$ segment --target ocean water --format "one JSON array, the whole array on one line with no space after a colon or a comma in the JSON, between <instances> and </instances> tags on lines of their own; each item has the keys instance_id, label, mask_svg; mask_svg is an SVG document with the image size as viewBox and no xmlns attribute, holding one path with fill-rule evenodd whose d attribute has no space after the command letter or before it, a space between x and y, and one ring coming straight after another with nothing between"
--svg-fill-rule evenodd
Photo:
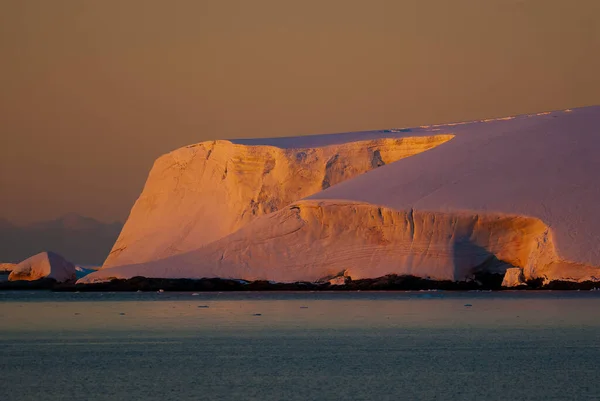
<instances>
[{"instance_id":1,"label":"ocean water","mask_svg":"<svg viewBox=\"0 0 600 401\"><path fill-rule=\"evenodd\" d=\"M546 292L458 293L436 292L279 293L61 293L37 292L0 292L0 399L4 401L33 400L429 400L600 400L600 292Z\"/></svg>"}]
</instances>

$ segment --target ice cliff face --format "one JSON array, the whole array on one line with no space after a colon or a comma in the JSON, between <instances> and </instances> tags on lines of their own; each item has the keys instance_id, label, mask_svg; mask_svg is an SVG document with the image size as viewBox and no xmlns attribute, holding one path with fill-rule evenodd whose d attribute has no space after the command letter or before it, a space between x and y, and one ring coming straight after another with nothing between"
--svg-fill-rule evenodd
<instances>
[{"instance_id":1,"label":"ice cliff face","mask_svg":"<svg viewBox=\"0 0 600 401\"><path fill-rule=\"evenodd\" d=\"M133 208L130 217L104 265L108 267L150 261L186 252L219 239L238 230L259 216L272 213L291 203L370 170L427 150L451 139L453 135L437 135L391 139L378 139L312 148L296 148L286 149L270 146L249 146L234 144L228 141L205 142L177 150L158 159L151 172L143 192Z\"/></svg>"},{"instance_id":2,"label":"ice cliff face","mask_svg":"<svg viewBox=\"0 0 600 401\"><path fill-rule=\"evenodd\" d=\"M228 278L265 279L280 281L318 280L345 270L347 275L355 279L374 277L395 273L429 277L438 280L463 280L470 277L477 269L502 272L508 267L525 265L530 272L541 258L550 262L556 258L551 245L544 247L539 244L548 241L548 228L538 219L515 216L434 213L414 211L397 211L367 204L329 201L300 201L274 213L260 217L235 233L195 251L144 264L145 272L157 277L175 278L192 273L180 270L181 266L195 265L194 279L209 276ZM107 270L117 277L127 277L139 268L126 266Z\"/></svg>"},{"instance_id":3,"label":"ice cliff face","mask_svg":"<svg viewBox=\"0 0 600 401\"><path fill-rule=\"evenodd\" d=\"M573 110L459 124L427 126L409 130L394 130L308 137L243 141L246 145L225 141L208 142L181 149L158 159L125 227L103 269L84 278L85 282L140 275L151 277L217 277L287 281L323 279L343 271L353 278L369 278L393 273L440 279L465 280L478 271L512 272L506 283L537 278L580 281L600 279L600 180L596 179L600 166L600 106Z\"/></svg>"}]
</instances>

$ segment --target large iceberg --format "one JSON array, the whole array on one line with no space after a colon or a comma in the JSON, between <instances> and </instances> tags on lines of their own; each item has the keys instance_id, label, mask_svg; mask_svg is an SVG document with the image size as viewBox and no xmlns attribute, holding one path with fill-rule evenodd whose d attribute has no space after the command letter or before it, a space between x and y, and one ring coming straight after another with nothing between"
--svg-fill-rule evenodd
<instances>
[{"instance_id":1,"label":"large iceberg","mask_svg":"<svg viewBox=\"0 0 600 401\"><path fill-rule=\"evenodd\" d=\"M303 137L206 142L177 150L158 158L121 234L102 269L83 278L81 283L133 277L190 278L214 277L281 281L318 280L344 271L351 279L403 274L439 280L465 280L480 272L504 273L509 268L522 268L522 280L536 279L582 281L600 279L600 181L597 175L600 170L600 106L464 123L434 125L415 128Z\"/></svg>"}]
</instances>

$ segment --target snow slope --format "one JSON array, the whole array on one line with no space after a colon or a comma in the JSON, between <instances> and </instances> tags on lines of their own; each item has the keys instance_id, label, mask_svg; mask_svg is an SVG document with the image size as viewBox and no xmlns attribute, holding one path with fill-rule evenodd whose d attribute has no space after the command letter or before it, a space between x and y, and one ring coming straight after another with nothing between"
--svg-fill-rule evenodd
<instances>
[{"instance_id":1,"label":"snow slope","mask_svg":"<svg viewBox=\"0 0 600 401\"><path fill-rule=\"evenodd\" d=\"M219 163L227 165L227 171L238 171L225 196L212 196L208 202L205 196L222 190L205 178L224 171L204 168L201 179L197 169L189 170L185 162L178 164L183 174L166 173L174 168L162 168L158 160L111 257L104 267L117 266L88 275L84 282L139 275L150 277L220 277L287 281L320 279L346 270L352 278L375 277L390 273L436 278L463 280L478 270L504 271L508 268L522 268L525 278L567 279L577 281L600 278L600 180L597 175L600 170L600 106L580 109L465 123L428 126L407 130L393 130L306 137L205 143L195 147L224 146ZM277 155L275 165L295 165L300 147L304 153L331 150L299 168L287 170L266 186L265 175L255 178L270 155ZM391 157L383 163L374 163L372 143L411 143L419 138L420 151L400 152L403 157ZM342 154L343 166L328 185L324 185L332 154ZM281 183L307 169L317 177L288 188ZM248 220L248 200L267 199ZM196 229L192 236L182 220ZM250 163L260 164L256 169L245 168ZM159 251L152 253L140 251L145 247ZM177 224L159 223L173 218ZM244 194L234 200L230 193ZM170 178L175 184L164 185ZM166 174L159 181L156 174ZM152 218L153 210L161 211Z\"/></svg>"}]
</instances>

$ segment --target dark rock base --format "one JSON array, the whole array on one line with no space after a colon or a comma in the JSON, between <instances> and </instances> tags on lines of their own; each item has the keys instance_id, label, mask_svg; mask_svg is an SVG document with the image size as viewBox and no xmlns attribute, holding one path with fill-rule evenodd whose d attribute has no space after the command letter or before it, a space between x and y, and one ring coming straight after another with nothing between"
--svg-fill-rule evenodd
<instances>
[{"instance_id":1,"label":"dark rock base","mask_svg":"<svg viewBox=\"0 0 600 401\"><path fill-rule=\"evenodd\" d=\"M164 279L137 277L125 280L113 280L107 283L87 284L57 284L52 288L56 291L156 291L160 290L169 291L189 291L204 292L217 291L221 292L228 291L362 291L371 291L384 290L388 291L427 290L439 290L458 291L492 289L500 289L501 275L486 277L482 280L466 282L436 281L410 276L387 275L379 278L356 280L347 279L345 285L332 285L328 283L299 282L291 283L276 283L262 280L249 282L216 278L195 280L189 279Z\"/></svg>"},{"instance_id":2,"label":"dark rock base","mask_svg":"<svg viewBox=\"0 0 600 401\"><path fill-rule=\"evenodd\" d=\"M59 284L53 279L40 279L42 280L26 281L4 281L0 282L0 290L45 290L52 289Z\"/></svg>"},{"instance_id":3,"label":"dark rock base","mask_svg":"<svg viewBox=\"0 0 600 401\"><path fill-rule=\"evenodd\" d=\"M503 275L499 274L480 274L470 281L439 281L410 276L387 275L382 277L371 279L352 280L348 277L344 285L332 285L328 283L299 282L291 283L277 283L266 281L258 281L246 282L242 280L234 280L214 278L196 279L168 279L137 277L129 279L116 279L109 282L92 284L58 283L54 280L50 279L31 281L0 282L0 290L49 290L63 292L121 292L144 291L153 292L161 290L168 291L220 292L231 291L407 291L430 290L457 291L490 290L592 290L600 287L600 283L588 281L580 283L561 281L553 281L548 284L544 285L541 279L528 281L526 286L507 288L501 287Z\"/></svg>"}]
</instances>

